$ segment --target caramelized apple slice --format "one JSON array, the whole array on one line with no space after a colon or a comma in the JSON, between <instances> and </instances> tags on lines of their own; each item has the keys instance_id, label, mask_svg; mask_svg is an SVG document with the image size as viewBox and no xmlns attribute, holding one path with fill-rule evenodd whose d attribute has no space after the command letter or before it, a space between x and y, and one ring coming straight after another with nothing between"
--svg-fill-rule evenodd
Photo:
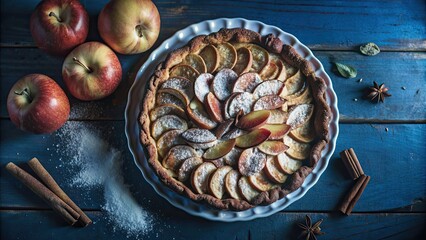
<instances>
[{"instance_id":1,"label":"caramelized apple slice","mask_svg":"<svg viewBox=\"0 0 426 240\"><path fill-rule=\"evenodd\" d=\"M236 146L242 148L248 148L256 146L267 140L271 134L270 130L264 129L256 129L247 134L240 136L236 138Z\"/></svg>"},{"instance_id":2,"label":"caramelized apple slice","mask_svg":"<svg viewBox=\"0 0 426 240\"><path fill-rule=\"evenodd\" d=\"M216 127L217 123L211 120L209 116L205 110L203 104L196 99L195 99L187 106L186 110L189 117L197 126L206 129L212 129Z\"/></svg>"},{"instance_id":3,"label":"caramelized apple slice","mask_svg":"<svg viewBox=\"0 0 426 240\"><path fill-rule=\"evenodd\" d=\"M254 103L254 99L252 94L247 92L242 92L244 93L237 93L235 97L233 97L233 98L229 104L227 110L229 116L232 117L236 117L236 116L242 109L243 113L243 114L247 114L252 111L251 110Z\"/></svg>"},{"instance_id":4,"label":"caramelized apple slice","mask_svg":"<svg viewBox=\"0 0 426 240\"><path fill-rule=\"evenodd\" d=\"M300 126L310 119L313 113L314 107L312 104L300 104L302 105L298 105L291 109L287 120L286 123L291 126L292 129L298 128Z\"/></svg>"},{"instance_id":5,"label":"caramelized apple slice","mask_svg":"<svg viewBox=\"0 0 426 240\"><path fill-rule=\"evenodd\" d=\"M217 140L217 139L214 134L212 134L209 130L197 128L192 128L185 131L181 134L182 139L190 145L195 148L207 149L215 145Z\"/></svg>"},{"instance_id":6,"label":"caramelized apple slice","mask_svg":"<svg viewBox=\"0 0 426 240\"><path fill-rule=\"evenodd\" d=\"M282 153L277 156L277 162L280 170L285 173L290 175L297 171L302 165L303 162L301 161L296 160L290 157L285 153Z\"/></svg>"},{"instance_id":7,"label":"caramelized apple slice","mask_svg":"<svg viewBox=\"0 0 426 240\"><path fill-rule=\"evenodd\" d=\"M173 146L180 145L185 143L181 137L180 138L180 134L184 131L180 130L171 130L169 131L164 133L157 141L157 148L160 155L160 156L164 158L169 151Z\"/></svg>"},{"instance_id":8,"label":"caramelized apple slice","mask_svg":"<svg viewBox=\"0 0 426 240\"><path fill-rule=\"evenodd\" d=\"M193 82L194 82L199 74L199 72L192 67L188 65L177 65L173 67L172 67L169 74L170 77L182 77L190 80Z\"/></svg>"},{"instance_id":9,"label":"caramelized apple slice","mask_svg":"<svg viewBox=\"0 0 426 240\"><path fill-rule=\"evenodd\" d=\"M291 65L285 61L281 62L284 64L286 72L286 79L290 78L291 77L297 73L298 69Z\"/></svg>"},{"instance_id":10,"label":"caramelized apple slice","mask_svg":"<svg viewBox=\"0 0 426 240\"><path fill-rule=\"evenodd\" d=\"M268 178L272 181L276 183L281 184L285 182L289 176L284 173L284 171L283 173L279 167L278 162L278 157L276 156L268 156L264 170L265 173Z\"/></svg>"},{"instance_id":11,"label":"caramelized apple slice","mask_svg":"<svg viewBox=\"0 0 426 240\"><path fill-rule=\"evenodd\" d=\"M270 109L274 109L281 108L285 101L284 99L277 95L268 95L260 98L256 101L253 107L253 110L257 110Z\"/></svg>"},{"instance_id":12,"label":"caramelized apple slice","mask_svg":"<svg viewBox=\"0 0 426 240\"><path fill-rule=\"evenodd\" d=\"M279 70L278 68L274 62L271 61L261 70L260 75L263 80L277 79L276 78L277 74L278 76Z\"/></svg>"},{"instance_id":13,"label":"caramelized apple slice","mask_svg":"<svg viewBox=\"0 0 426 240\"><path fill-rule=\"evenodd\" d=\"M200 102L204 102L204 100L207 95L210 91L210 86L214 78L214 77L212 74L208 73L201 73L197 78L194 84L194 89L195 95Z\"/></svg>"},{"instance_id":14,"label":"caramelized apple slice","mask_svg":"<svg viewBox=\"0 0 426 240\"><path fill-rule=\"evenodd\" d=\"M251 68L253 61L253 57L249 49L245 48L246 47L242 47L237 50L237 61L233 69L238 75L240 75L249 71Z\"/></svg>"},{"instance_id":15,"label":"caramelized apple slice","mask_svg":"<svg viewBox=\"0 0 426 240\"><path fill-rule=\"evenodd\" d=\"M249 176L259 172L264 168L266 161L266 156L265 154L258 151L254 148L248 148L243 151L240 156L238 163L238 168L240 172L243 176Z\"/></svg>"},{"instance_id":16,"label":"caramelized apple slice","mask_svg":"<svg viewBox=\"0 0 426 240\"><path fill-rule=\"evenodd\" d=\"M309 143L313 141L315 137L315 130L313 118L311 117L309 121L306 122L299 127L291 131L289 134L291 137L300 142L307 143Z\"/></svg>"},{"instance_id":17,"label":"caramelized apple slice","mask_svg":"<svg viewBox=\"0 0 426 240\"><path fill-rule=\"evenodd\" d=\"M196 193L202 194L207 193L208 190L209 180L210 175L217 169L215 165L213 163L209 162L204 162L195 169L192 173L191 178L191 182L192 186Z\"/></svg>"},{"instance_id":18,"label":"caramelized apple slice","mask_svg":"<svg viewBox=\"0 0 426 240\"><path fill-rule=\"evenodd\" d=\"M239 158L243 150L239 148L235 147L227 154L222 158L224 159L226 164L234 167L238 165Z\"/></svg>"},{"instance_id":19,"label":"caramelized apple slice","mask_svg":"<svg viewBox=\"0 0 426 240\"><path fill-rule=\"evenodd\" d=\"M178 99L186 106L188 105L190 100L189 97L180 91L175 89L167 88L163 88L165 89L160 89L157 91L159 95L160 94L166 93L172 95L176 98Z\"/></svg>"},{"instance_id":20,"label":"caramelized apple slice","mask_svg":"<svg viewBox=\"0 0 426 240\"><path fill-rule=\"evenodd\" d=\"M234 122L234 119L228 119L221 123L215 130L215 135L218 139L222 138L222 136L230 131L232 126Z\"/></svg>"},{"instance_id":21,"label":"caramelized apple slice","mask_svg":"<svg viewBox=\"0 0 426 240\"><path fill-rule=\"evenodd\" d=\"M312 101L311 91L310 91L308 86L306 86L300 93L291 95L285 97L286 100L287 98L287 104L290 106L301 104L311 103Z\"/></svg>"},{"instance_id":22,"label":"caramelized apple slice","mask_svg":"<svg viewBox=\"0 0 426 240\"><path fill-rule=\"evenodd\" d=\"M212 92L209 92L206 97L205 102L206 109L211 118L215 121L219 123L223 122L224 120L222 114L222 107L220 102L215 96Z\"/></svg>"},{"instance_id":23,"label":"caramelized apple slice","mask_svg":"<svg viewBox=\"0 0 426 240\"><path fill-rule=\"evenodd\" d=\"M236 124L237 127L246 130L252 130L257 129L264 125L267 121L271 113L267 110L258 110L260 111L255 111L251 112L246 115L242 116Z\"/></svg>"},{"instance_id":24,"label":"caramelized apple slice","mask_svg":"<svg viewBox=\"0 0 426 240\"><path fill-rule=\"evenodd\" d=\"M212 73L218 68L219 64L219 55L218 51L215 46L210 45L205 46L203 49L199 54L203 59L205 63L207 68L207 72Z\"/></svg>"},{"instance_id":25,"label":"caramelized apple slice","mask_svg":"<svg viewBox=\"0 0 426 240\"><path fill-rule=\"evenodd\" d=\"M282 81L278 80L266 80L268 81L264 81L260 84L254 89L253 94L256 99L258 99L264 96L271 95L280 95L281 91L283 90L284 84Z\"/></svg>"},{"instance_id":26,"label":"caramelized apple slice","mask_svg":"<svg viewBox=\"0 0 426 240\"><path fill-rule=\"evenodd\" d=\"M285 145L282 141L266 141L264 142L258 146L259 151L269 155L275 156L281 153L286 151L289 147Z\"/></svg>"},{"instance_id":27,"label":"caramelized apple slice","mask_svg":"<svg viewBox=\"0 0 426 240\"><path fill-rule=\"evenodd\" d=\"M234 199L240 199L242 198L240 193L238 189L238 182L241 176L238 171L234 170L232 170L228 172L225 177L225 188L227 193Z\"/></svg>"},{"instance_id":28,"label":"caramelized apple slice","mask_svg":"<svg viewBox=\"0 0 426 240\"><path fill-rule=\"evenodd\" d=\"M268 178L264 172L262 170L261 172L255 173L255 174L248 177L249 183L257 190L261 192L263 191L267 191L277 186L274 183L270 182Z\"/></svg>"},{"instance_id":29,"label":"caramelized apple slice","mask_svg":"<svg viewBox=\"0 0 426 240\"><path fill-rule=\"evenodd\" d=\"M188 158L195 157L201 157L195 150L195 149L189 146L185 145L179 145L172 147L169 151L167 155L163 160L162 163L164 167L173 171L177 171L182 164L184 160Z\"/></svg>"},{"instance_id":30,"label":"caramelized apple slice","mask_svg":"<svg viewBox=\"0 0 426 240\"><path fill-rule=\"evenodd\" d=\"M291 95L296 93L300 91L304 86L306 83L306 77L302 74L300 70L299 70L292 76L285 81L285 83L287 91L287 95Z\"/></svg>"},{"instance_id":31,"label":"caramelized apple slice","mask_svg":"<svg viewBox=\"0 0 426 240\"><path fill-rule=\"evenodd\" d=\"M267 122L267 124L282 124L286 122L288 118L288 113L283 111L284 110L278 109L272 109L274 110L269 110L270 112L270 116Z\"/></svg>"},{"instance_id":32,"label":"caramelized apple slice","mask_svg":"<svg viewBox=\"0 0 426 240\"><path fill-rule=\"evenodd\" d=\"M154 121L159 118L166 115L176 115L184 119L188 118L187 117L184 110L176 105L172 104L164 104L166 105L162 105L158 106L151 111L149 115L151 121Z\"/></svg>"},{"instance_id":33,"label":"caramelized apple slice","mask_svg":"<svg viewBox=\"0 0 426 240\"><path fill-rule=\"evenodd\" d=\"M178 91L183 95L185 96L186 100L188 100L188 102L192 99L194 95L193 86L193 81L180 77L174 77L169 79L162 83L160 89L174 89Z\"/></svg>"},{"instance_id":34,"label":"caramelized apple slice","mask_svg":"<svg viewBox=\"0 0 426 240\"><path fill-rule=\"evenodd\" d=\"M232 130L228 133L223 136L222 139L225 140L237 138L244 135L248 133L249 132L238 128L236 128Z\"/></svg>"},{"instance_id":35,"label":"caramelized apple slice","mask_svg":"<svg viewBox=\"0 0 426 240\"><path fill-rule=\"evenodd\" d=\"M157 105L161 105L172 104L177 106L183 109L186 108L186 104L181 100L173 95L165 92L158 92L156 96L156 103Z\"/></svg>"},{"instance_id":36,"label":"caramelized apple slice","mask_svg":"<svg viewBox=\"0 0 426 240\"><path fill-rule=\"evenodd\" d=\"M311 149L311 148L310 144L306 143L302 143L297 141L290 137L291 136L286 135L284 138L284 142L289 148L286 153L291 157L298 160L304 160L310 157Z\"/></svg>"},{"instance_id":37,"label":"caramelized apple slice","mask_svg":"<svg viewBox=\"0 0 426 240\"><path fill-rule=\"evenodd\" d=\"M247 44L246 47L247 48L251 51L253 58L253 63L250 72L255 72L259 73L269 62L269 54L267 50L257 45L253 44Z\"/></svg>"},{"instance_id":38,"label":"caramelized apple slice","mask_svg":"<svg viewBox=\"0 0 426 240\"><path fill-rule=\"evenodd\" d=\"M242 196L249 202L250 202L256 197L260 194L260 192L253 188L250 184L247 177L245 176L244 176L240 178L238 182L238 187Z\"/></svg>"},{"instance_id":39,"label":"caramelized apple slice","mask_svg":"<svg viewBox=\"0 0 426 240\"><path fill-rule=\"evenodd\" d=\"M224 166L215 170L212 174L209 181L209 189L211 194L215 197L221 200L225 192L225 178L228 173L232 170L232 167L228 166Z\"/></svg>"},{"instance_id":40,"label":"caramelized apple slice","mask_svg":"<svg viewBox=\"0 0 426 240\"><path fill-rule=\"evenodd\" d=\"M287 77L286 68L284 64L279 55L272 53L270 53L270 58L271 62L272 62L277 66L278 70L277 76L274 77L274 79L279 79L277 80L285 81Z\"/></svg>"},{"instance_id":41,"label":"caramelized apple slice","mask_svg":"<svg viewBox=\"0 0 426 240\"><path fill-rule=\"evenodd\" d=\"M159 118L152 124L151 128L151 132L152 136L154 139L158 139L163 133L167 131L176 129L177 130L185 130L188 128L187 123L186 121L182 119L175 115L166 115Z\"/></svg>"},{"instance_id":42,"label":"caramelized apple slice","mask_svg":"<svg viewBox=\"0 0 426 240\"><path fill-rule=\"evenodd\" d=\"M203 163L203 160L199 157L191 157L186 159L185 159L181 165L178 170L178 180L182 182L186 182L190 177L195 168L199 166Z\"/></svg>"},{"instance_id":43,"label":"caramelized apple slice","mask_svg":"<svg viewBox=\"0 0 426 240\"><path fill-rule=\"evenodd\" d=\"M220 158L226 155L234 148L236 140L235 139L231 139L219 143L215 145L210 148L204 153L203 158L207 160L211 160Z\"/></svg>"},{"instance_id":44,"label":"caramelized apple slice","mask_svg":"<svg viewBox=\"0 0 426 240\"><path fill-rule=\"evenodd\" d=\"M270 131L271 133L269 140L276 140L281 139L285 136L284 135L288 133L290 129L290 126L286 124L266 124L261 127L264 129L266 129Z\"/></svg>"},{"instance_id":45,"label":"caramelized apple slice","mask_svg":"<svg viewBox=\"0 0 426 240\"><path fill-rule=\"evenodd\" d=\"M262 80L259 75L259 74L251 72L247 73L245 73L240 76L236 81L234 85L233 90L234 93L239 92L252 92L262 81Z\"/></svg>"},{"instance_id":46,"label":"caramelized apple slice","mask_svg":"<svg viewBox=\"0 0 426 240\"><path fill-rule=\"evenodd\" d=\"M189 53L184 59L183 64L188 65L192 67L200 73L206 73L207 71L207 67L202 57L198 56L200 55Z\"/></svg>"},{"instance_id":47,"label":"caramelized apple slice","mask_svg":"<svg viewBox=\"0 0 426 240\"><path fill-rule=\"evenodd\" d=\"M238 76L233 70L229 69L223 69L218 72L217 73L213 80L212 84L212 88L213 92L218 99L222 101L224 101L231 95L233 86L238 77Z\"/></svg>"},{"instance_id":48,"label":"caramelized apple slice","mask_svg":"<svg viewBox=\"0 0 426 240\"><path fill-rule=\"evenodd\" d=\"M220 58L219 65L216 71L219 71L225 68L232 69L235 65L237 61L237 53L235 49L230 43L224 42L225 43L218 44L216 47L219 53L219 60Z\"/></svg>"}]
</instances>

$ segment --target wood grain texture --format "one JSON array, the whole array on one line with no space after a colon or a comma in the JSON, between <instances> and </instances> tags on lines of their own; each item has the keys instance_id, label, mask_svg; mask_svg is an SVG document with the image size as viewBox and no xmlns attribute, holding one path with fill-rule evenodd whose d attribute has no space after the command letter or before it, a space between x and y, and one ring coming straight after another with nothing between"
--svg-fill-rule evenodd
<instances>
[{"instance_id":1,"label":"wood grain texture","mask_svg":"<svg viewBox=\"0 0 426 240\"><path fill-rule=\"evenodd\" d=\"M366 239L421 239L426 235L423 227L426 223L425 214L356 214L346 217L336 214L313 213L277 213L270 217L258 219L247 222L225 223L213 223L209 221L188 215L173 214L168 216L166 212L161 212L154 220L153 229L146 235L141 235L136 239L208 239L296 239L300 231L296 223L304 223L304 216L308 214L314 222L324 218L321 228L326 234L318 239L347 239L351 240ZM61 219L52 211L22 211L0 210L1 239L28 239L35 235L40 239L79 239L83 236L87 239L129 239L126 232L120 229L114 229L112 224L108 221L106 213L96 211L88 212L89 217L94 220L94 224L83 229L74 229L63 224ZM18 229L14 223L21 223ZM137 237L131 236L132 239Z\"/></svg>"},{"instance_id":2,"label":"wood grain texture","mask_svg":"<svg viewBox=\"0 0 426 240\"><path fill-rule=\"evenodd\" d=\"M310 47L314 49L352 50L366 42L374 41L384 50L422 51L426 50L426 43L424 39L426 31L426 6L422 0L398 1L365 1L361 3L356 1L301 1L286 3L278 1L179 1L177 5L167 1L155 1L162 18L162 27L160 41L170 36L177 30L194 23L209 19L224 17L234 18L239 17L261 21L265 23L277 26L284 30L293 34ZM31 13L39 1L35 0L1 1L1 41L0 46L34 46L28 27ZM82 1L90 16L89 40L100 40L96 30L97 16L107 0L95 1Z\"/></svg>"},{"instance_id":3,"label":"wood grain texture","mask_svg":"<svg viewBox=\"0 0 426 240\"><path fill-rule=\"evenodd\" d=\"M322 63L332 80L333 86L338 96L338 103L342 121L351 122L410 121L426 121L426 60L426 53L415 53L385 52L373 57L367 57L358 53L348 52L314 51L314 53ZM54 79L65 89L61 74L62 60L50 57L35 48L3 48L0 54L0 77L2 81L2 87L0 91L0 99L6 99L10 89L17 80L27 74L34 73L42 73L48 75ZM127 91L133 82L137 71L145 60L146 56L133 55L129 56L119 55L123 70L123 78L118 90L111 96L101 101L83 102L76 99L68 94L71 102L71 114L70 119L76 119L83 120L88 119L123 120L125 104L127 100ZM380 84L384 82L393 96L386 99L385 104L375 104L363 99L364 89L371 85L374 80ZM333 62L341 62L354 66L359 71L356 79L346 79L337 74ZM0 117L4 118L8 116L6 107L3 103L0 107ZM360 78L364 78L361 83L356 82Z\"/></svg>"},{"instance_id":4,"label":"wood grain texture","mask_svg":"<svg viewBox=\"0 0 426 240\"><path fill-rule=\"evenodd\" d=\"M423 206L426 199L426 177L424 173L426 162L422 160L426 153L424 142L426 141L426 124L393 124L381 125L359 124L342 124L336 150L331 159L328 168L319 181L304 197L290 206L286 211L334 211L353 183L339 157L339 152L346 148L353 147L366 174L371 175L371 181L353 212L389 212L396 211L409 212L414 210L401 208L417 205ZM33 135L24 133L16 129L9 120L0 120L1 135L0 156L0 162L2 166L9 162L22 163L34 157L38 157L41 162L73 200L83 209L99 209L103 202L102 189L95 188L94 191L87 191L83 188L70 186L74 175L78 172L76 168L66 162L73 157L68 149L72 149L79 146L65 147L66 141L63 134L41 135ZM92 122L67 122L67 129L69 125L86 126L96 129L117 149L124 152L124 177L138 200L147 204L149 209L157 209L159 203L172 212L176 211L173 207L155 193L153 189L145 182L135 164L127 148L122 121L96 121ZM0 185L2 192L0 207L34 209L46 209L46 205L18 182L2 168L1 172ZM146 203L146 199L150 199L153 204ZM410 182L409 187L401 182ZM355 142L354 139L363 139ZM387 133L384 128L389 128Z\"/></svg>"}]
</instances>

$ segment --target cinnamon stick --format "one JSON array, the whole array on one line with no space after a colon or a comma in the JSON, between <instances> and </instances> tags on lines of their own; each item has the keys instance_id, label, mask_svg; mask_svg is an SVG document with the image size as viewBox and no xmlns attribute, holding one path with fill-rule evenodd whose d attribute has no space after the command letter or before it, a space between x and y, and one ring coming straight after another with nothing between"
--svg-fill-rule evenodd
<instances>
[{"instance_id":1,"label":"cinnamon stick","mask_svg":"<svg viewBox=\"0 0 426 240\"><path fill-rule=\"evenodd\" d=\"M354 180L358 178L364 174L364 172L354 151L353 148L352 148L344 150L340 154L342 160L350 175Z\"/></svg>"},{"instance_id":2,"label":"cinnamon stick","mask_svg":"<svg viewBox=\"0 0 426 240\"><path fill-rule=\"evenodd\" d=\"M78 207L60 187L57 183L53 178L43 166L37 158L34 158L29 161L28 160L28 164L46 186L62 200L67 204L80 215L79 224L80 222L82 226L86 226L92 223L92 220Z\"/></svg>"},{"instance_id":3,"label":"cinnamon stick","mask_svg":"<svg viewBox=\"0 0 426 240\"><path fill-rule=\"evenodd\" d=\"M80 214L73 209L39 181L24 170L19 167L10 161L6 166L6 169L15 177L34 192L48 204L50 205L52 209L61 215L70 225L74 225L78 220L80 218Z\"/></svg>"},{"instance_id":4,"label":"cinnamon stick","mask_svg":"<svg viewBox=\"0 0 426 240\"><path fill-rule=\"evenodd\" d=\"M352 211L356 203L359 199L365 189L367 185L370 180L370 176L362 175L362 176L358 178L355 184L347 194L344 199L340 207L339 206L339 211L347 215L349 215Z\"/></svg>"}]
</instances>

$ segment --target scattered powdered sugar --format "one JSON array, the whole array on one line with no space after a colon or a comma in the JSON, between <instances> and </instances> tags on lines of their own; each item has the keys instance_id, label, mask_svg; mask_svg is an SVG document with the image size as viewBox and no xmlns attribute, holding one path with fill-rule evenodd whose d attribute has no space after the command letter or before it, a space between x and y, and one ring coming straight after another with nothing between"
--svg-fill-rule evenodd
<instances>
[{"instance_id":1,"label":"scattered powdered sugar","mask_svg":"<svg viewBox=\"0 0 426 240\"><path fill-rule=\"evenodd\" d=\"M212 74L208 73L201 73L197 78L194 84L194 86L195 94L200 101L204 101L204 100L206 96L210 91L210 85L214 77Z\"/></svg>"},{"instance_id":2,"label":"scattered powdered sugar","mask_svg":"<svg viewBox=\"0 0 426 240\"><path fill-rule=\"evenodd\" d=\"M253 93L253 94L256 99L260 98L264 96L271 95L279 95L282 90L283 86L284 88L284 84L282 81L278 80L267 80L258 85L255 89Z\"/></svg>"},{"instance_id":3,"label":"scattered powdered sugar","mask_svg":"<svg viewBox=\"0 0 426 240\"><path fill-rule=\"evenodd\" d=\"M311 104L302 104L293 108L291 112L290 112L287 120L286 123L292 127L292 129L299 127L301 125L307 121L312 114L313 112L313 105Z\"/></svg>"},{"instance_id":4,"label":"scattered powdered sugar","mask_svg":"<svg viewBox=\"0 0 426 240\"><path fill-rule=\"evenodd\" d=\"M233 71L234 70L224 68L218 72L214 78L212 85L213 91L217 98L222 101L226 100L230 95L231 95L233 86L236 81L238 77L238 74Z\"/></svg>"},{"instance_id":5,"label":"scattered powdered sugar","mask_svg":"<svg viewBox=\"0 0 426 240\"><path fill-rule=\"evenodd\" d=\"M181 137L188 141L196 143L206 143L214 141L217 139L215 135L208 130L204 129L195 128L189 129L182 133Z\"/></svg>"},{"instance_id":6,"label":"scattered powdered sugar","mask_svg":"<svg viewBox=\"0 0 426 240\"><path fill-rule=\"evenodd\" d=\"M234 86L233 91L234 92L251 92L263 81L257 73L249 72L241 75L237 80Z\"/></svg>"},{"instance_id":7,"label":"scattered powdered sugar","mask_svg":"<svg viewBox=\"0 0 426 240\"><path fill-rule=\"evenodd\" d=\"M254 111L261 110L267 110L279 108L284 104L284 98L283 100L280 96L274 95L268 95L263 97L262 97L255 102L253 109Z\"/></svg>"},{"instance_id":8,"label":"scattered powdered sugar","mask_svg":"<svg viewBox=\"0 0 426 240\"><path fill-rule=\"evenodd\" d=\"M247 114L250 112L255 100L254 99L252 94L247 92L242 92L244 93L239 93L234 97L229 105L228 110L228 112L231 117L235 117L241 109L245 113L243 114Z\"/></svg>"},{"instance_id":9,"label":"scattered powdered sugar","mask_svg":"<svg viewBox=\"0 0 426 240\"><path fill-rule=\"evenodd\" d=\"M246 176L249 176L259 172L263 169L266 163L266 155L258 151L254 151L252 147L248 149L244 150L241 155L239 163L239 169L242 174ZM245 159L242 162L241 159Z\"/></svg>"},{"instance_id":10,"label":"scattered powdered sugar","mask_svg":"<svg viewBox=\"0 0 426 240\"><path fill-rule=\"evenodd\" d=\"M95 128L80 122L69 122L57 132L56 137L60 138L61 145L56 145L56 150L64 159L60 159L62 163L61 165L70 171L73 177L70 181L71 186L90 189L103 188L104 198L102 209L106 211L108 220L113 226L114 231L120 229L126 232L128 237L138 237L145 234L153 228L154 222L154 217L142 208L133 197L128 187L125 183L122 173L122 166L123 162L122 153L113 147L104 139L100 137L100 133Z\"/></svg>"},{"instance_id":11,"label":"scattered powdered sugar","mask_svg":"<svg viewBox=\"0 0 426 240\"><path fill-rule=\"evenodd\" d=\"M184 78L178 77L174 77L167 80L161 85L161 89L165 89L166 88L170 89L174 89L182 92L188 96L188 97L192 98L193 94L193 90L192 81L189 80Z\"/></svg>"}]
</instances>

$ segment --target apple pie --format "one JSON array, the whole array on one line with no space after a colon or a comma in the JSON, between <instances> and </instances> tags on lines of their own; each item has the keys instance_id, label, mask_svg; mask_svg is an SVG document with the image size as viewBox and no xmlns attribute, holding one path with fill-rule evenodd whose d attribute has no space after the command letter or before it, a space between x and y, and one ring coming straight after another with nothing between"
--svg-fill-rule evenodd
<instances>
[{"instance_id":1,"label":"apple pie","mask_svg":"<svg viewBox=\"0 0 426 240\"><path fill-rule=\"evenodd\" d=\"M329 140L328 132L331 112L326 100L325 92L327 87L322 78L316 76L310 63L299 55L292 46L285 44L278 38L271 34L264 36L246 29L223 29L213 34L196 36L184 46L173 51L157 67L150 80L139 121L141 125L141 140L148 153L150 166L164 183L175 191L186 196L195 201L201 201L220 209L243 210L259 205L270 204L298 189L319 161L322 151Z\"/></svg>"}]
</instances>

